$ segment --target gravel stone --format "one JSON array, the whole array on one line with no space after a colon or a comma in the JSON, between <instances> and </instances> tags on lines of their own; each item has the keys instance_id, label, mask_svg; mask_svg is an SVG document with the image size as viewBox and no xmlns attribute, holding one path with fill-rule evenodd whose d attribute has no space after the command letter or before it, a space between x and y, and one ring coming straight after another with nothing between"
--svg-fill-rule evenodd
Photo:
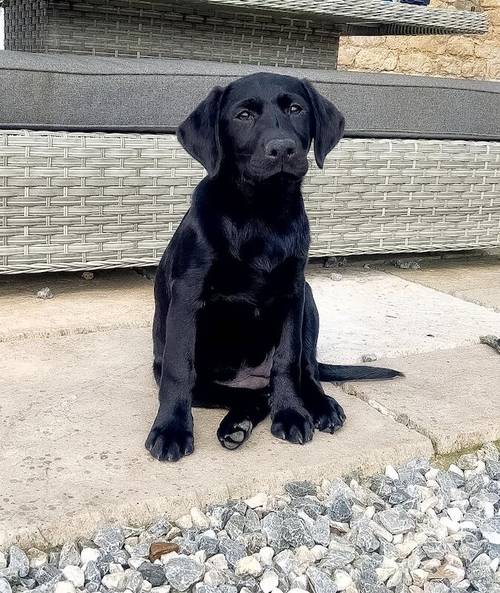
<instances>
[{"instance_id":1,"label":"gravel stone","mask_svg":"<svg viewBox=\"0 0 500 593\"><path fill-rule=\"evenodd\" d=\"M12 589L10 583L6 580L8 579L0 578L0 593L12 593Z\"/></svg>"},{"instance_id":2,"label":"gravel stone","mask_svg":"<svg viewBox=\"0 0 500 593\"><path fill-rule=\"evenodd\" d=\"M84 571L78 566L67 565L63 570L63 574L65 579L73 583L76 588L83 588L85 580L84 575Z\"/></svg>"},{"instance_id":3,"label":"gravel stone","mask_svg":"<svg viewBox=\"0 0 500 593\"><path fill-rule=\"evenodd\" d=\"M114 592L120 592L125 591L127 583L127 578L124 572L116 572L105 575L102 579L102 585L107 589Z\"/></svg>"},{"instance_id":4,"label":"gravel stone","mask_svg":"<svg viewBox=\"0 0 500 593\"><path fill-rule=\"evenodd\" d=\"M500 545L500 516L497 516L482 523L481 528L481 532L483 537L491 544Z\"/></svg>"},{"instance_id":5,"label":"gravel stone","mask_svg":"<svg viewBox=\"0 0 500 593\"><path fill-rule=\"evenodd\" d=\"M225 529L230 538L236 539L244 533L245 527L245 517L239 513L234 513L229 519L225 525Z\"/></svg>"},{"instance_id":6,"label":"gravel stone","mask_svg":"<svg viewBox=\"0 0 500 593\"><path fill-rule=\"evenodd\" d=\"M29 559L29 563L30 569L35 569L39 568L44 565L48 562L48 555L47 553L36 548L31 548L27 551L27 555Z\"/></svg>"},{"instance_id":7,"label":"gravel stone","mask_svg":"<svg viewBox=\"0 0 500 593\"><path fill-rule=\"evenodd\" d=\"M330 522L328 517L320 515L317 519L309 524L306 523L309 532L313 540L318 544L327 546L329 542L330 538Z\"/></svg>"},{"instance_id":8,"label":"gravel stone","mask_svg":"<svg viewBox=\"0 0 500 593\"><path fill-rule=\"evenodd\" d=\"M228 538L222 538L219 543L219 549L220 551L226 559L228 564L232 568L234 568L238 560L246 556L246 551L244 545L238 542L236 542Z\"/></svg>"},{"instance_id":9,"label":"gravel stone","mask_svg":"<svg viewBox=\"0 0 500 593\"><path fill-rule=\"evenodd\" d=\"M56 582L62 578L62 571L52 564L47 564L34 571L33 575L38 585L43 585Z\"/></svg>"},{"instance_id":10,"label":"gravel stone","mask_svg":"<svg viewBox=\"0 0 500 593\"><path fill-rule=\"evenodd\" d=\"M261 549L267 545L267 538L265 534L259 531L257 532L247 533L239 538L239 542L243 544L249 554L257 553Z\"/></svg>"},{"instance_id":11,"label":"gravel stone","mask_svg":"<svg viewBox=\"0 0 500 593\"><path fill-rule=\"evenodd\" d=\"M199 529L208 529L210 526L210 522L208 518L199 508L193 507L190 512L191 517L193 526Z\"/></svg>"},{"instance_id":12,"label":"gravel stone","mask_svg":"<svg viewBox=\"0 0 500 593\"><path fill-rule=\"evenodd\" d=\"M72 582L66 581L61 581L57 583L56 583L53 589L54 593L75 593L76 591L75 587Z\"/></svg>"},{"instance_id":13,"label":"gravel stone","mask_svg":"<svg viewBox=\"0 0 500 593\"><path fill-rule=\"evenodd\" d=\"M18 547L19 546L12 545L9 550L9 562L8 567L11 573L15 574L18 577L27 577L29 570L29 561L28 557L25 552Z\"/></svg>"},{"instance_id":14,"label":"gravel stone","mask_svg":"<svg viewBox=\"0 0 500 593\"><path fill-rule=\"evenodd\" d=\"M315 567L311 567L307 569L306 574L308 578L313 592L316 593L337 593L337 587L334 581L325 573L321 570Z\"/></svg>"},{"instance_id":15,"label":"gravel stone","mask_svg":"<svg viewBox=\"0 0 500 593\"><path fill-rule=\"evenodd\" d=\"M151 583L153 587L157 587L161 586L165 583L166 579L165 570L163 566L158 564L153 564L147 561L145 561L137 568L138 572L142 575L143 579Z\"/></svg>"},{"instance_id":16,"label":"gravel stone","mask_svg":"<svg viewBox=\"0 0 500 593\"><path fill-rule=\"evenodd\" d=\"M213 538L212 535L202 534L198 537L196 541L198 550L204 550L208 557L215 555L218 551L219 547L219 543L214 531Z\"/></svg>"},{"instance_id":17,"label":"gravel stone","mask_svg":"<svg viewBox=\"0 0 500 593\"><path fill-rule=\"evenodd\" d=\"M190 587L201 580L204 573L204 569L203 565L187 556L180 556L169 561L165 565L165 574L170 585L175 589L179 591L186 591Z\"/></svg>"},{"instance_id":18,"label":"gravel stone","mask_svg":"<svg viewBox=\"0 0 500 593\"><path fill-rule=\"evenodd\" d=\"M60 552L59 561L59 568L63 569L68 566L79 566L81 561L80 553L76 545L77 544L71 543L64 544Z\"/></svg>"},{"instance_id":19,"label":"gravel stone","mask_svg":"<svg viewBox=\"0 0 500 593\"><path fill-rule=\"evenodd\" d=\"M44 287L37 292L36 295L37 298L45 300L47 299L51 299L55 296L54 295L49 287Z\"/></svg>"},{"instance_id":20,"label":"gravel stone","mask_svg":"<svg viewBox=\"0 0 500 593\"><path fill-rule=\"evenodd\" d=\"M415 521L409 516L407 512L402 509L388 509L388 510L380 512L377 517L384 528L394 535L407 533L408 532L415 528Z\"/></svg>"},{"instance_id":21,"label":"gravel stone","mask_svg":"<svg viewBox=\"0 0 500 593\"><path fill-rule=\"evenodd\" d=\"M303 545L311 547L315 544L311 536L306 529L303 521L296 516L290 515L284 519L282 528L281 537L280 548L283 549L288 547L292 548L296 548Z\"/></svg>"},{"instance_id":22,"label":"gravel stone","mask_svg":"<svg viewBox=\"0 0 500 593\"><path fill-rule=\"evenodd\" d=\"M494 574L490 567L491 559L485 554L481 554L471 563L466 572L467 578L476 589L478 591L482 593L491 593L491 590L494 584Z\"/></svg>"},{"instance_id":23,"label":"gravel stone","mask_svg":"<svg viewBox=\"0 0 500 593\"><path fill-rule=\"evenodd\" d=\"M293 481L295 482L290 482L285 485L285 491L289 494L294 497L303 497L309 495L315 496L317 493L317 489L315 485L311 482L307 481Z\"/></svg>"},{"instance_id":24,"label":"gravel stone","mask_svg":"<svg viewBox=\"0 0 500 593\"><path fill-rule=\"evenodd\" d=\"M236 564L235 568L235 572L236 576L248 576L257 577L261 575L263 571L262 566L256 557L252 556L247 556L240 559Z\"/></svg>"},{"instance_id":25,"label":"gravel stone","mask_svg":"<svg viewBox=\"0 0 500 593\"><path fill-rule=\"evenodd\" d=\"M109 527L99 530L94 538L94 543L106 553L114 553L119 551L123 545L125 540L123 530L119 527Z\"/></svg>"},{"instance_id":26,"label":"gravel stone","mask_svg":"<svg viewBox=\"0 0 500 593\"><path fill-rule=\"evenodd\" d=\"M328 507L328 514L330 518L334 521L342 522L346 522L350 520L352 516L352 504L348 498L343 495L339 495L331 501Z\"/></svg>"},{"instance_id":27,"label":"gravel stone","mask_svg":"<svg viewBox=\"0 0 500 593\"><path fill-rule=\"evenodd\" d=\"M270 593L279 586L279 578L275 571L270 570L266 570L262 576L260 580L260 587L263 593Z\"/></svg>"},{"instance_id":28,"label":"gravel stone","mask_svg":"<svg viewBox=\"0 0 500 593\"><path fill-rule=\"evenodd\" d=\"M101 573L97 565L96 561L90 560L85 564L84 573L84 577L87 590L91 593L95 593L100 587L102 578Z\"/></svg>"},{"instance_id":29,"label":"gravel stone","mask_svg":"<svg viewBox=\"0 0 500 593\"><path fill-rule=\"evenodd\" d=\"M246 500L245 501L248 507L254 509L264 507L267 505L268 496L265 492L261 492Z\"/></svg>"},{"instance_id":30,"label":"gravel stone","mask_svg":"<svg viewBox=\"0 0 500 593\"><path fill-rule=\"evenodd\" d=\"M363 519L356 524L352 530L351 534L351 538L352 543L365 552L374 552L379 548L380 544L379 540L375 536L371 527L368 521Z\"/></svg>"}]
</instances>

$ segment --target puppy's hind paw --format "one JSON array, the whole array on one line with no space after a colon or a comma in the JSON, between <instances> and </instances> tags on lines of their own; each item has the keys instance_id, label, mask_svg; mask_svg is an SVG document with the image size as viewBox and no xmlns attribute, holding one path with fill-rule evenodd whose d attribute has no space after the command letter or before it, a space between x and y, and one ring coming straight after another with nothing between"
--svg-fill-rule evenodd
<instances>
[{"instance_id":1,"label":"puppy's hind paw","mask_svg":"<svg viewBox=\"0 0 500 593\"><path fill-rule=\"evenodd\" d=\"M314 400L314 401L308 408L313 418L314 424L317 429L323 432L334 433L342 427L345 421L346 417L343 409L334 398L323 395Z\"/></svg>"},{"instance_id":2,"label":"puppy's hind paw","mask_svg":"<svg viewBox=\"0 0 500 593\"><path fill-rule=\"evenodd\" d=\"M231 419L229 413L221 422L217 432L217 436L222 446L228 449L235 449L242 445L249 437L253 428L252 422L248 419Z\"/></svg>"},{"instance_id":3,"label":"puppy's hind paw","mask_svg":"<svg viewBox=\"0 0 500 593\"><path fill-rule=\"evenodd\" d=\"M181 457L189 455L194 451L194 445L193 434L191 430L176 428L168 425L166 426L153 426L144 445L154 458L161 461L178 461Z\"/></svg>"}]
</instances>

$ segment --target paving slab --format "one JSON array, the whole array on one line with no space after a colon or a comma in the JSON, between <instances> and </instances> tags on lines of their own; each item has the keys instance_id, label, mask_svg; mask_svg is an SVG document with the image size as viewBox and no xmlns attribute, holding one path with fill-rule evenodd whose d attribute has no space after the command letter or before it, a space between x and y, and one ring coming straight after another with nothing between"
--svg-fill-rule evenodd
<instances>
[{"instance_id":1,"label":"paving slab","mask_svg":"<svg viewBox=\"0 0 500 593\"><path fill-rule=\"evenodd\" d=\"M80 273L61 273L30 275L0 275L0 342L35 337L86 333L114 328L143 327L151 324L153 309L152 281L131 270L107 270L100 272L95 272L93 280L85 280ZM54 296L50 299L40 299L36 297L37 292L48 286Z\"/></svg>"},{"instance_id":2,"label":"paving slab","mask_svg":"<svg viewBox=\"0 0 500 593\"><path fill-rule=\"evenodd\" d=\"M500 355L488 346L478 345L444 351L421 354L398 359L387 359L380 362L404 372L406 376L402 381L361 383L344 385L345 390L356 395L383 413L429 437L432 441L437 453L445 454L500 439Z\"/></svg>"},{"instance_id":3,"label":"paving slab","mask_svg":"<svg viewBox=\"0 0 500 593\"><path fill-rule=\"evenodd\" d=\"M313 273L310 278L320 315L320 337L318 347L319 358L324 361L356 362L360 360L363 354L374 353L378 358L404 356L420 352L448 349L479 342L479 336L486 334L500 335L500 313L390 274L373 271L342 269L342 280L334 281L325 273Z\"/></svg>"},{"instance_id":4,"label":"paving slab","mask_svg":"<svg viewBox=\"0 0 500 593\"><path fill-rule=\"evenodd\" d=\"M402 269L392 268L387 271L405 280L409 280L468 301L490 308L496 311L500 311L500 259L489 258L485 261L477 260L471 262L453 261L423 261L420 270Z\"/></svg>"},{"instance_id":5,"label":"paving slab","mask_svg":"<svg viewBox=\"0 0 500 593\"><path fill-rule=\"evenodd\" d=\"M370 472L378 470L388 463L396 464L417 456L431 456L432 446L429 439L381 414L364 402L337 389L330 387L345 407L348 417L347 425L335 435L316 433L313 442L303 446L289 444L271 437L268 421L259 426L246 444L238 451L226 451L217 441L215 433L223 412L215 410L195 410L195 453L175 464L161 463L150 457L142 445L156 410L156 389L151 376L150 332L147 327L50 338L12 341L0 344L0 501L0 547L14 540L24 545L58 544L71 537L91 534L97 525L110 520L137 525L164 513L173 518L193 506L252 494L262 489L271 492L278 490L290 479L322 479L357 471Z\"/></svg>"},{"instance_id":6,"label":"paving slab","mask_svg":"<svg viewBox=\"0 0 500 593\"><path fill-rule=\"evenodd\" d=\"M374 353L379 357L404 355L477 343L481 334L500 334L500 313L384 272L360 269L341 268L341 281L331 279L332 274L338 274L339 270L330 270L314 265L309 267L307 273L319 308L321 324L319 354L324 361L358 362L364 354ZM108 329L150 326L153 313L153 284L133 271L117 271L96 272L93 280L88 281L75 274L49 274L39 277L0 277L0 342L34 337L86 333ZM36 299L36 291L45 286L50 286L55 298L48 300Z\"/></svg>"}]
</instances>

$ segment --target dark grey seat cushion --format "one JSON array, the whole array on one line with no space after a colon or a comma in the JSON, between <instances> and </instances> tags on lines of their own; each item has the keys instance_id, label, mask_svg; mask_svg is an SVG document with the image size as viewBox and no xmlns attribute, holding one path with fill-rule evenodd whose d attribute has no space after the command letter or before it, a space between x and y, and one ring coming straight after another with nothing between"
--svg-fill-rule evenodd
<instances>
[{"instance_id":1,"label":"dark grey seat cushion","mask_svg":"<svg viewBox=\"0 0 500 593\"><path fill-rule=\"evenodd\" d=\"M184 60L122 59L66 55L31 54L22 52L0 51L0 127L9 128L122 131L171 132L214 85L226 85L236 77L261 70L275 71L309 79L344 112L347 121L346 135L352 137L431 138L500 140L500 83L423 77L338 71L283 69Z\"/></svg>"}]
</instances>

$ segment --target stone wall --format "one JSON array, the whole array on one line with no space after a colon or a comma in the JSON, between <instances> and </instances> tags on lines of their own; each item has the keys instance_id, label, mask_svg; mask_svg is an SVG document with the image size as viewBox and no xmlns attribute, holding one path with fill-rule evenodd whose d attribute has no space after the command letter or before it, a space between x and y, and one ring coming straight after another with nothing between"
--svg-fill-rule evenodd
<instances>
[{"instance_id":1,"label":"stone wall","mask_svg":"<svg viewBox=\"0 0 500 593\"><path fill-rule=\"evenodd\" d=\"M488 13L490 21L490 31L485 35L439 36L341 37L339 52L339 69L364 71L389 72L409 74L496 80L500 80L500 0L431 0L431 5L435 7L459 8L483 10Z\"/></svg>"}]
</instances>

